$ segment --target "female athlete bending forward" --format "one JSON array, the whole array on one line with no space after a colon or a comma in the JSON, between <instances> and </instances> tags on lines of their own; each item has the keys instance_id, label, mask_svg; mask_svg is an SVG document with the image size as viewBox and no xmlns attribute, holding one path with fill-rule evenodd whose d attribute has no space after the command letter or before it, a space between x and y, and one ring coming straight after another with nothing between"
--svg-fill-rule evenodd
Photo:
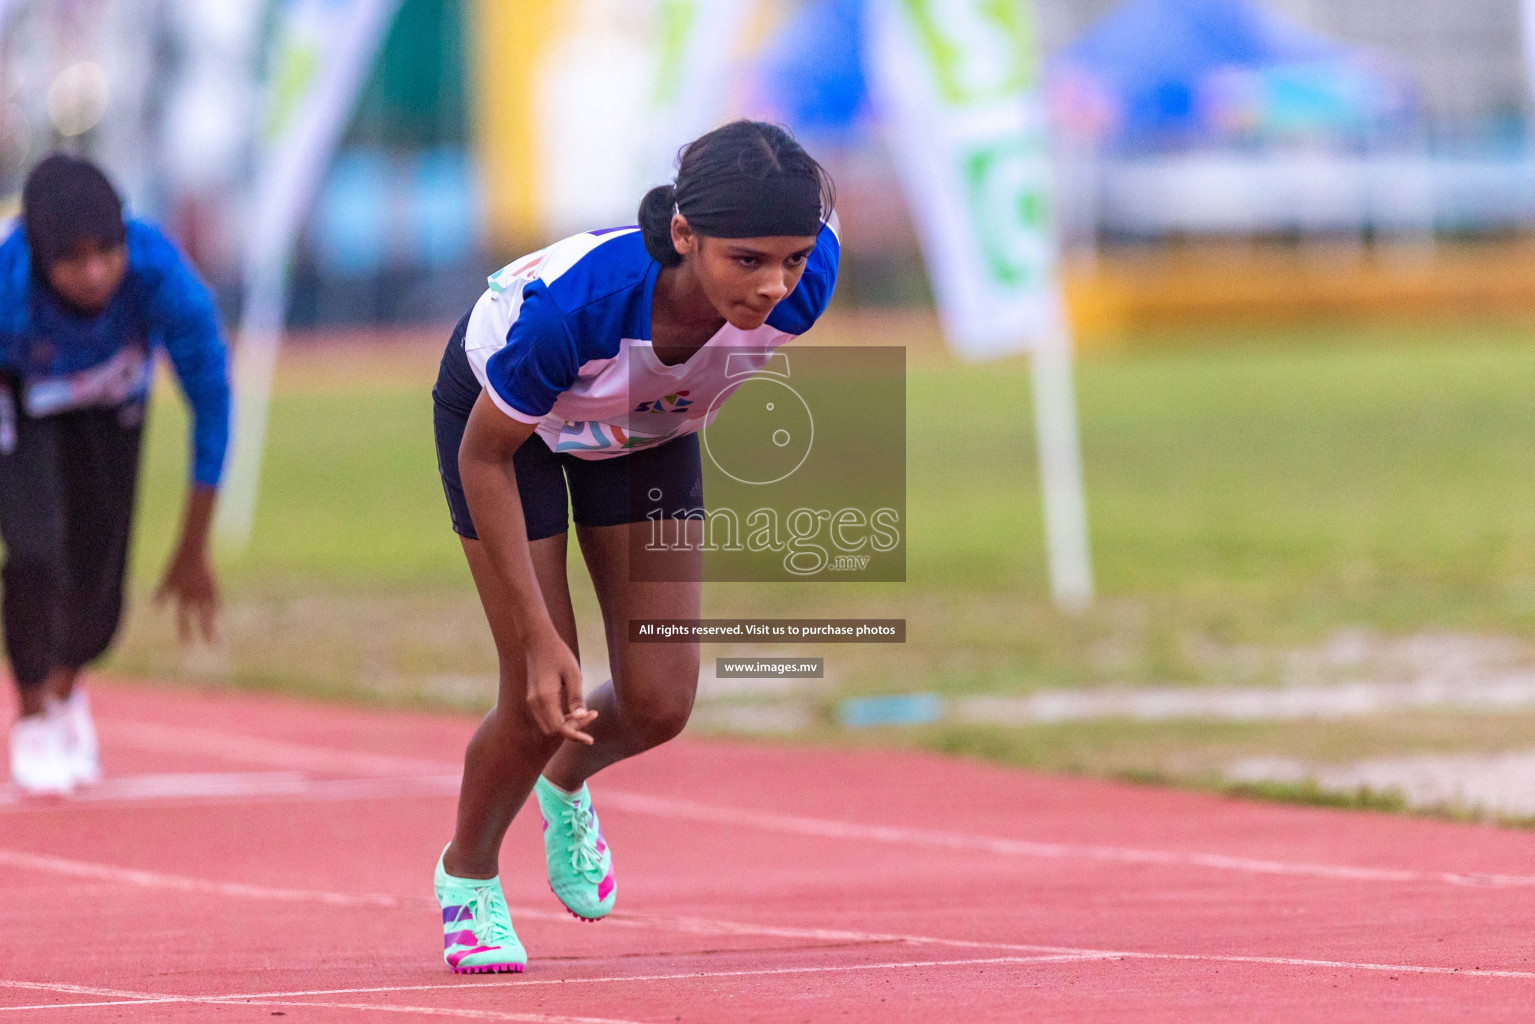
<instances>
[{"instance_id":1,"label":"female athlete bending forward","mask_svg":"<svg viewBox=\"0 0 1535 1024\"><path fill-rule=\"evenodd\" d=\"M542 812L549 885L572 914L593 921L611 912L616 894L612 852L602 837L585 781L601 768L665 742L682 731L692 707L700 664L697 644L628 644L630 618L697 618L700 612L702 523L688 515L703 507L698 436L716 399L740 385L742 362L760 368L775 347L808 330L825 309L835 281L840 246L831 224L832 184L822 168L780 127L738 120L684 147L675 184L652 189L641 202L638 227L591 231L561 241L500 270L450 338L434 391L435 437L445 493L500 656L499 697L467 748L455 833L438 862L434 887L443 912L445 960L455 972L522 971L527 963L498 882L499 847L513 818L532 791ZM585 697L566 571L567 494L581 550L601 606L613 677ZM678 521L687 543L658 556L674 560L658 576L682 583L634 582L628 570L628 551L647 540L646 506Z\"/></svg>"}]
</instances>

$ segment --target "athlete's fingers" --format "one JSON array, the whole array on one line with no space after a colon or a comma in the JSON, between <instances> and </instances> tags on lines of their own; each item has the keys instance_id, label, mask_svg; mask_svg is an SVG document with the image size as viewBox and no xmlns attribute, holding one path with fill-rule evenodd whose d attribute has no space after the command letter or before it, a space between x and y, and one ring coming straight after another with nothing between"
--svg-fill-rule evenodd
<instances>
[{"instance_id":1,"label":"athlete's fingers","mask_svg":"<svg viewBox=\"0 0 1535 1024\"><path fill-rule=\"evenodd\" d=\"M182 594L178 600L176 609L178 628L178 636L181 644L185 646L191 643L193 639L192 610Z\"/></svg>"},{"instance_id":2,"label":"athlete's fingers","mask_svg":"<svg viewBox=\"0 0 1535 1024\"><path fill-rule=\"evenodd\" d=\"M567 717L578 712L585 711L584 696L584 681L578 672L564 672L562 676L562 698L563 711Z\"/></svg>"},{"instance_id":3,"label":"athlete's fingers","mask_svg":"<svg viewBox=\"0 0 1535 1024\"><path fill-rule=\"evenodd\" d=\"M211 595L200 601L197 608L200 631L204 641L211 644L217 641L217 602Z\"/></svg>"},{"instance_id":4,"label":"athlete's fingers","mask_svg":"<svg viewBox=\"0 0 1535 1024\"><path fill-rule=\"evenodd\" d=\"M553 734L559 728L560 717L557 713L557 709L547 692L540 692L535 690L530 692L528 696L528 705L536 723L545 734Z\"/></svg>"},{"instance_id":5,"label":"athlete's fingers","mask_svg":"<svg viewBox=\"0 0 1535 1024\"><path fill-rule=\"evenodd\" d=\"M569 740L587 745L593 745L595 741L591 735L568 723L561 725L558 734Z\"/></svg>"},{"instance_id":6,"label":"athlete's fingers","mask_svg":"<svg viewBox=\"0 0 1535 1024\"><path fill-rule=\"evenodd\" d=\"M558 734L567 739L589 745L594 744L594 738L588 733L584 731L583 727L590 722L591 718L595 717L595 713L591 713L590 717L583 718L576 716L567 717L558 730Z\"/></svg>"},{"instance_id":7,"label":"athlete's fingers","mask_svg":"<svg viewBox=\"0 0 1535 1024\"><path fill-rule=\"evenodd\" d=\"M561 692L555 686L539 686L535 684L529 687L527 702L535 721L544 733L551 736L562 733L564 722Z\"/></svg>"},{"instance_id":8,"label":"athlete's fingers","mask_svg":"<svg viewBox=\"0 0 1535 1024\"><path fill-rule=\"evenodd\" d=\"M558 733L568 739L590 745L594 743L594 738L585 730L598 716L598 712L594 709L580 707L572 711L567 712Z\"/></svg>"}]
</instances>

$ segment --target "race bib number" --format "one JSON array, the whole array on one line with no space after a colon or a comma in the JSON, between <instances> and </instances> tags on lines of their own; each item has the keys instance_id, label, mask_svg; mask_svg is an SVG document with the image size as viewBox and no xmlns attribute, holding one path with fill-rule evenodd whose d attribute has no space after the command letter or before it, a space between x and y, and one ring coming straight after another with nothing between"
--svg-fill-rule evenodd
<instances>
[{"instance_id":1,"label":"race bib number","mask_svg":"<svg viewBox=\"0 0 1535 1024\"><path fill-rule=\"evenodd\" d=\"M92 408L109 408L125 404L145 394L149 386L152 364L144 348L129 346L100 364L74 373L30 380L24 385L22 406L30 417L39 418L77 409Z\"/></svg>"}]
</instances>

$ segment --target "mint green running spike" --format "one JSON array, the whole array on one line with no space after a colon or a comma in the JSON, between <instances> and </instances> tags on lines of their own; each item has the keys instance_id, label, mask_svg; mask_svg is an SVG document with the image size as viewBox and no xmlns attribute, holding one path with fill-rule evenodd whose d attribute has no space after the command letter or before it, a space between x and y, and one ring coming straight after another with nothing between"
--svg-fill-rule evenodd
<instances>
[{"instance_id":1,"label":"mint green running spike","mask_svg":"<svg viewBox=\"0 0 1535 1024\"><path fill-rule=\"evenodd\" d=\"M444 931L444 960L455 973L523 972L528 958L512 927L509 913L498 877L486 880L457 878L446 873L440 856L434 876L434 889L441 908Z\"/></svg>"},{"instance_id":2,"label":"mint green running spike","mask_svg":"<svg viewBox=\"0 0 1535 1024\"><path fill-rule=\"evenodd\" d=\"M582 920L594 921L608 915L616 901L616 885L611 852L602 836L589 791L585 785L573 796L569 796L540 776L533 787L544 821L544 839L550 888L571 913Z\"/></svg>"}]
</instances>

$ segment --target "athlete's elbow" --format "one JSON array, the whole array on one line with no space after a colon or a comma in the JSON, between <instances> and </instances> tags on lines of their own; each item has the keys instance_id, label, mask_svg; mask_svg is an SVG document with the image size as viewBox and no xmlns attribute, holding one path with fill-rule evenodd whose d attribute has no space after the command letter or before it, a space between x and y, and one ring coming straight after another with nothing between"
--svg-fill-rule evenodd
<instances>
[{"instance_id":1,"label":"athlete's elbow","mask_svg":"<svg viewBox=\"0 0 1535 1024\"><path fill-rule=\"evenodd\" d=\"M506 431L477 429L475 421L471 419L459 446L459 464L461 474L478 469L489 468L499 472L509 463L525 438L512 437Z\"/></svg>"}]
</instances>

